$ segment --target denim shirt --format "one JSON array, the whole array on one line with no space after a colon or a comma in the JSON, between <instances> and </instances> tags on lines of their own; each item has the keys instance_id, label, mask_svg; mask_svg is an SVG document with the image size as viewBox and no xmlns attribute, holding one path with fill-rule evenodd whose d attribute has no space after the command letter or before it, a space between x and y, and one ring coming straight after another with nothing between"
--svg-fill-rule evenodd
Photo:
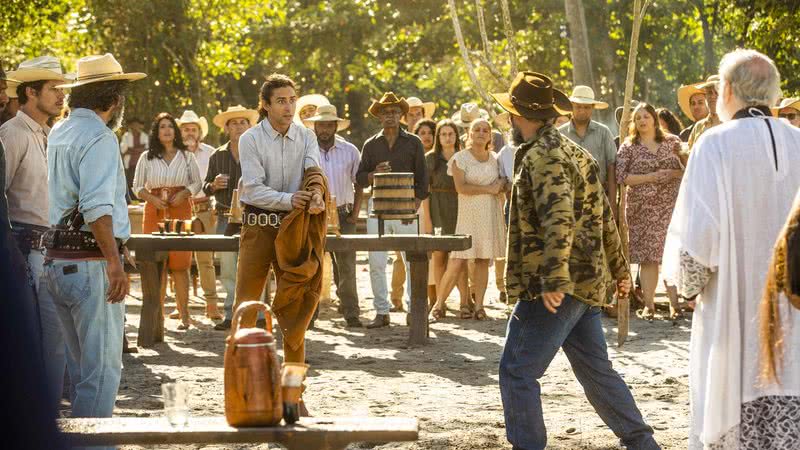
<instances>
[{"instance_id":1,"label":"denim shirt","mask_svg":"<svg viewBox=\"0 0 800 450\"><path fill-rule=\"evenodd\" d=\"M130 225L126 200L126 181L117 138L96 113L87 109L75 108L66 119L56 124L49 135L48 144L48 176L50 203L49 208L49 222L55 225L77 205L86 223L82 229L89 231L89 224L104 216L111 215L113 222L113 233L116 238L126 241L130 236Z\"/></svg>"}]
</instances>

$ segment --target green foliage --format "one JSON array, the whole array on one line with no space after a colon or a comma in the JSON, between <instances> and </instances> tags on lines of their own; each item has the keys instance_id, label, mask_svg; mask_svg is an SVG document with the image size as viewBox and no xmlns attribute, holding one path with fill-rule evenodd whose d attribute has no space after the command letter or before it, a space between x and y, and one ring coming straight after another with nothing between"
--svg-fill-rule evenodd
<instances>
[{"instance_id":1,"label":"green foliage","mask_svg":"<svg viewBox=\"0 0 800 450\"><path fill-rule=\"evenodd\" d=\"M58 55L70 71L80 56L111 51L129 71L145 71L149 77L133 85L127 113L147 119L162 111L178 113L188 106L209 117L234 104L256 107L258 89L265 76L273 72L287 73L300 84L301 93L324 93L353 123L350 137L358 144L377 129L377 122L366 114L370 101L388 90L437 102L437 117L449 116L465 101L479 101L460 56L446 2L435 0L6 0L0 8L0 58L6 70L27 58L42 54ZM677 110L675 91L679 85L700 80L715 68L721 55L737 46L750 46L771 55L781 69L787 94L800 92L800 80L794 75L800 68L797 3L777 0L656 0L649 10L642 29L635 97ZM564 0L510 0L520 68L549 73L564 90L571 90L572 68L569 58L568 37L561 34L565 23ZM600 95L614 105L621 104L630 35L632 0L584 1L594 76ZM494 0L482 0L492 59L504 75L511 76L500 5ZM458 0L459 17L470 51L482 51L474 0ZM507 78L496 78L481 64L477 73L491 93L507 89Z\"/></svg>"}]
</instances>

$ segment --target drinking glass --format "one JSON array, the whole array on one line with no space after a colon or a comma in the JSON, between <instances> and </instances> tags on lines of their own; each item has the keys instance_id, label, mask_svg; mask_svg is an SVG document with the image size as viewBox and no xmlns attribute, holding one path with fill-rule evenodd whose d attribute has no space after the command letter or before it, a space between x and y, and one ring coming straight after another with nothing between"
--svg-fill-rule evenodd
<instances>
[{"instance_id":1,"label":"drinking glass","mask_svg":"<svg viewBox=\"0 0 800 450\"><path fill-rule=\"evenodd\" d=\"M188 386L184 383L177 382L175 383L168 383L162 384L162 391L164 398L164 407L165 415L172 426L180 428L188 424L189 417L188 396Z\"/></svg>"}]
</instances>

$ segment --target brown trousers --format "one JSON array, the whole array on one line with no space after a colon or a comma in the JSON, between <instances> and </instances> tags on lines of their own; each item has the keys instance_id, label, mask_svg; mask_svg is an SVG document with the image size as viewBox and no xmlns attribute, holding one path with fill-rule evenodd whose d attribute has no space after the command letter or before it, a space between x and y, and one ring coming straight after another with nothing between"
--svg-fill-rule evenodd
<instances>
[{"instance_id":1,"label":"brown trousers","mask_svg":"<svg viewBox=\"0 0 800 450\"><path fill-rule=\"evenodd\" d=\"M259 301L265 288L271 266L275 273L276 280L280 279L282 272L277 263L275 241L279 230L270 226L249 225L244 224L241 231L236 282L236 292L233 311L244 301ZM284 360L288 362L305 363L305 347L303 343L297 350L292 350L284 340ZM243 326L254 326L257 314L247 314L242 317Z\"/></svg>"}]
</instances>

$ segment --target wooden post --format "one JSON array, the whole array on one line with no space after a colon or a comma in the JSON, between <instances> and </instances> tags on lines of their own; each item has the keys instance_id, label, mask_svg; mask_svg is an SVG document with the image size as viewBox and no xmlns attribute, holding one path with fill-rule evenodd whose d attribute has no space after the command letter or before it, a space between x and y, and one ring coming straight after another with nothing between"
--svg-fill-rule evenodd
<instances>
[{"instance_id":1,"label":"wooden post","mask_svg":"<svg viewBox=\"0 0 800 450\"><path fill-rule=\"evenodd\" d=\"M139 332L136 345L147 348L158 342L163 342L163 309L160 298L161 290L161 274L164 268L164 261L158 261L156 252L145 250L139 250L136 255L142 284L142 307L140 317Z\"/></svg>"},{"instance_id":2,"label":"wooden post","mask_svg":"<svg viewBox=\"0 0 800 450\"><path fill-rule=\"evenodd\" d=\"M428 258L426 252L409 252L405 254L410 266L410 278L411 284L410 301L410 329L408 342L410 346L425 345L428 341L428 309L427 292Z\"/></svg>"}]
</instances>

